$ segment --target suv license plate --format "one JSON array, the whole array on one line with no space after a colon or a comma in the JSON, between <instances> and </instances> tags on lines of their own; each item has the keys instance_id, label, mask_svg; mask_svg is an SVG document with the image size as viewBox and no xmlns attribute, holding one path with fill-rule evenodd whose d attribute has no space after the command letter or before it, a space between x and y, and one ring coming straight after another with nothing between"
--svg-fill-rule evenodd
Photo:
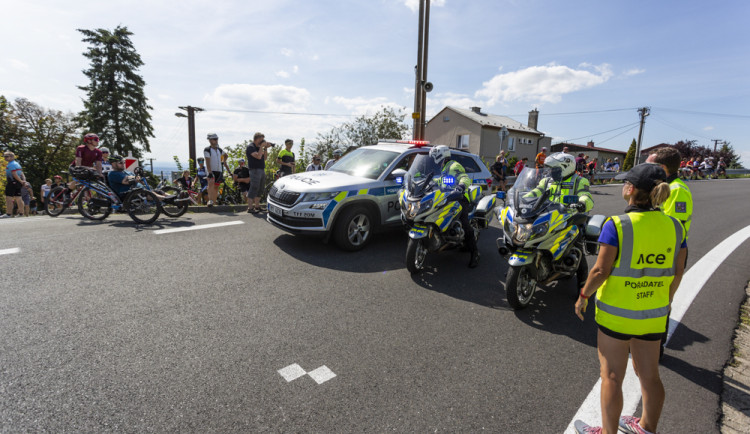
<instances>
[{"instance_id":1,"label":"suv license plate","mask_svg":"<svg viewBox=\"0 0 750 434\"><path fill-rule=\"evenodd\" d=\"M281 216L284 214L282 209L274 205L270 204L268 204L268 211L274 214Z\"/></svg>"}]
</instances>

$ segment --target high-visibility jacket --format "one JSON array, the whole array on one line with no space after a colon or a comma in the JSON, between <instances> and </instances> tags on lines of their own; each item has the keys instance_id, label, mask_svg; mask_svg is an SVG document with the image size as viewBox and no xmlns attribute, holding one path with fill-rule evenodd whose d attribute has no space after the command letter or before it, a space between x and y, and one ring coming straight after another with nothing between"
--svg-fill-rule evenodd
<instances>
[{"instance_id":1,"label":"high-visibility jacket","mask_svg":"<svg viewBox=\"0 0 750 434\"><path fill-rule=\"evenodd\" d=\"M670 189L670 195L663 205L662 209L664 213L679 220L684 226L686 235L685 238L688 239L693 209L693 203L691 191L688 187L679 177L669 183Z\"/></svg>"},{"instance_id":2,"label":"high-visibility jacket","mask_svg":"<svg viewBox=\"0 0 750 434\"><path fill-rule=\"evenodd\" d=\"M470 203L477 199L478 190L473 191L474 197L471 197L472 192L469 187L472 185L472 180L466 173L462 165L455 161L451 160L446 162L442 169L442 174L451 176L455 179L453 186L462 185L464 188L464 196ZM442 175L438 183L444 188Z\"/></svg>"},{"instance_id":3,"label":"high-visibility jacket","mask_svg":"<svg viewBox=\"0 0 750 434\"><path fill-rule=\"evenodd\" d=\"M546 178L542 179L537 187L525 195L527 196L540 197L546 189L551 190L551 199L563 204L564 195L575 195L579 197L579 202L584 203L586 207L585 211L588 212L593 208L594 204L590 191L590 184L588 180L575 173L561 182L555 182L550 178Z\"/></svg>"},{"instance_id":4,"label":"high-visibility jacket","mask_svg":"<svg viewBox=\"0 0 750 434\"><path fill-rule=\"evenodd\" d=\"M663 332L669 311L669 296L670 286L676 274L676 259L684 238L684 229L679 221L659 211L629 212L624 215L610 217L617 230L619 249L613 268L609 276L596 293L596 320L599 325L619 333L633 335L642 335Z\"/></svg>"}]
</instances>

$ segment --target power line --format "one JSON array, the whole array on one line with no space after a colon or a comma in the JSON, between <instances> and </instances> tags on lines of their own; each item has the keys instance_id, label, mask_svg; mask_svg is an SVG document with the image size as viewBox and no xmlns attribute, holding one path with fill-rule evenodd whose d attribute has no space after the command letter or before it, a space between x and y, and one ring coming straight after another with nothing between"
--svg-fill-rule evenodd
<instances>
[{"instance_id":1,"label":"power line","mask_svg":"<svg viewBox=\"0 0 750 434\"><path fill-rule=\"evenodd\" d=\"M675 112L679 113L699 115L712 116L724 117L735 118L743 118L750 119L750 115L731 114L723 113L704 112L696 111L692 111L677 109L654 107L654 109L670 112Z\"/></svg>"},{"instance_id":2,"label":"power line","mask_svg":"<svg viewBox=\"0 0 750 434\"><path fill-rule=\"evenodd\" d=\"M586 135L578 138L569 139L565 139L565 141L572 141L589 138L619 130L626 128L630 128L636 125L639 125L640 122L636 122L616 128L605 131L598 133ZM564 143L562 142L557 142L560 143Z\"/></svg>"},{"instance_id":3,"label":"power line","mask_svg":"<svg viewBox=\"0 0 750 434\"><path fill-rule=\"evenodd\" d=\"M631 131L635 130L635 126L633 126L633 127L629 129L619 133L607 139L598 142L598 144L601 144L606 142L615 138Z\"/></svg>"},{"instance_id":4,"label":"power line","mask_svg":"<svg viewBox=\"0 0 750 434\"><path fill-rule=\"evenodd\" d=\"M358 115L348 114L340 114L318 113L291 112L262 111L256 110L230 109L205 108L205 111L237 112L242 113L272 114L289 115L312 116L354 117Z\"/></svg>"},{"instance_id":5,"label":"power line","mask_svg":"<svg viewBox=\"0 0 750 434\"><path fill-rule=\"evenodd\" d=\"M686 128L680 125L665 119L661 116L654 116L654 120L660 123L678 131L709 140L713 140L710 137L699 134L689 130Z\"/></svg>"}]
</instances>

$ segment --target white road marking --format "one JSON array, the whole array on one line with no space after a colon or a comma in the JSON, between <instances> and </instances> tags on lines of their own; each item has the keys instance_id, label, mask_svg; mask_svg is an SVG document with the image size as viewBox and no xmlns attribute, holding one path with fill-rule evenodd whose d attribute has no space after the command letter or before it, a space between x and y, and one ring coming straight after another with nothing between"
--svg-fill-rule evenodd
<instances>
[{"instance_id":1,"label":"white road marking","mask_svg":"<svg viewBox=\"0 0 750 434\"><path fill-rule=\"evenodd\" d=\"M715 271L733 252L740 245L750 238L750 226L747 226L727 238L705 255L684 274L680 285L675 295L671 308L668 331L667 344L684 315L697 295ZM592 426L601 426L600 401L601 379L599 379L566 429L564 433L576 433L573 425L575 421L580 419ZM639 381L632 367L632 363L628 363L628 368L623 383L623 415L632 415L638 407L641 397Z\"/></svg>"},{"instance_id":2,"label":"white road marking","mask_svg":"<svg viewBox=\"0 0 750 434\"><path fill-rule=\"evenodd\" d=\"M324 365L308 373L308 374L317 384L321 384L337 376L332 372L329 368Z\"/></svg>"},{"instance_id":3,"label":"white road marking","mask_svg":"<svg viewBox=\"0 0 750 434\"><path fill-rule=\"evenodd\" d=\"M180 228L169 229L165 229L157 230L152 233L156 234L162 234L179 232L199 230L213 228L218 227L235 225L240 224L244 224L244 221L239 220L227 222L210 224L198 225Z\"/></svg>"},{"instance_id":4,"label":"white road marking","mask_svg":"<svg viewBox=\"0 0 750 434\"><path fill-rule=\"evenodd\" d=\"M284 379L288 382L292 381L306 374L306 371L299 365L295 363L277 371Z\"/></svg>"},{"instance_id":5,"label":"white road marking","mask_svg":"<svg viewBox=\"0 0 750 434\"><path fill-rule=\"evenodd\" d=\"M321 384L337 376L336 374L324 365L308 373L299 365L295 363L277 371L288 383L305 375L309 375L317 384Z\"/></svg>"},{"instance_id":6,"label":"white road marking","mask_svg":"<svg viewBox=\"0 0 750 434\"><path fill-rule=\"evenodd\" d=\"M20 248L13 248L9 249L6 249L0 250L0 255L13 254L18 253L20 252Z\"/></svg>"}]
</instances>

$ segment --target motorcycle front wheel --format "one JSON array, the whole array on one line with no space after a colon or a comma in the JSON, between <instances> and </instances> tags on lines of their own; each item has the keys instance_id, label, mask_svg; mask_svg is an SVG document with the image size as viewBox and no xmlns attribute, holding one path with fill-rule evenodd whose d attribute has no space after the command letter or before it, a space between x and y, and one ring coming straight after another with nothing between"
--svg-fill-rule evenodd
<instances>
[{"instance_id":1,"label":"motorcycle front wheel","mask_svg":"<svg viewBox=\"0 0 750 434\"><path fill-rule=\"evenodd\" d=\"M407 269L412 275L423 270L426 257L428 251L421 240L416 240L410 238L407 245L406 256L406 263Z\"/></svg>"},{"instance_id":2,"label":"motorcycle front wheel","mask_svg":"<svg viewBox=\"0 0 750 434\"><path fill-rule=\"evenodd\" d=\"M528 306L532 298L536 288L536 282L530 271L530 265L519 267L511 267L508 271L506 282L506 298L509 305L515 310L519 310Z\"/></svg>"}]
</instances>

